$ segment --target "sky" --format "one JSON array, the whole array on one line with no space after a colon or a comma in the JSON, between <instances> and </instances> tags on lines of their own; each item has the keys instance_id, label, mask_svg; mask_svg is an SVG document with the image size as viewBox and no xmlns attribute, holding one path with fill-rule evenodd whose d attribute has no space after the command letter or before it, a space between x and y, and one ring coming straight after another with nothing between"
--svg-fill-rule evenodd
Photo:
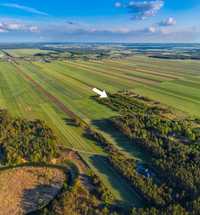
<instances>
[{"instance_id":1,"label":"sky","mask_svg":"<svg viewBox=\"0 0 200 215\"><path fill-rule=\"evenodd\" d=\"M200 0L94 0L18 0L0 0L0 43L11 42L127 42L142 43L157 42L161 43L172 42L192 42L200 42Z\"/></svg>"}]
</instances>

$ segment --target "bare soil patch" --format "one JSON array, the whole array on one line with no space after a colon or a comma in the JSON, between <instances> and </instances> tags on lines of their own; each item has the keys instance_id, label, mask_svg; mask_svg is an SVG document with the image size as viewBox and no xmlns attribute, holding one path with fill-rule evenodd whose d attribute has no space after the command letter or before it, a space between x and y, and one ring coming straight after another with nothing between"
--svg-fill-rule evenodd
<instances>
[{"instance_id":1,"label":"bare soil patch","mask_svg":"<svg viewBox=\"0 0 200 215\"><path fill-rule=\"evenodd\" d=\"M19 168L0 171L0 215L19 215L34 211L47 204L56 196L62 187L66 177L63 171L59 169L38 167L23 167Z\"/></svg>"}]
</instances>

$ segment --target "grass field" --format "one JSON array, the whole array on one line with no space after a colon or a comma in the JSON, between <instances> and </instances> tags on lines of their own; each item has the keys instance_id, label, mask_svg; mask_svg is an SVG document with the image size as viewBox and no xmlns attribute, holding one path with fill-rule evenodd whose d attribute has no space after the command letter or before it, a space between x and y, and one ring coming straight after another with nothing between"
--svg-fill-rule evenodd
<instances>
[{"instance_id":1,"label":"grass field","mask_svg":"<svg viewBox=\"0 0 200 215\"><path fill-rule=\"evenodd\" d=\"M49 126L53 129L60 143L79 152L86 162L91 166L113 193L118 201L128 201L135 205L140 205L141 201L127 183L108 163L105 158L106 154L92 141L85 138L82 129L70 125L68 116L61 106L64 106L89 123L101 132L114 144L128 155L144 162L148 162L148 156L138 148L129 143L128 139L107 124L105 120L117 114L106 107L97 103L90 97L94 95L91 88L96 87L113 93L125 89L133 90L141 94L160 101L193 115L200 115L199 103L200 93L200 63L196 61L170 61L154 59L141 56L137 56L124 60L84 61L55 61L51 63L27 62L21 62L17 64L5 62L0 62L0 106L6 108L15 116L22 116L28 118L40 118L46 121ZM38 84L43 90L37 88L34 82ZM52 97L45 96L48 94L42 92L48 92ZM27 74L31 79L25 78Z\"/></svg>"},{"instance_id":2,"label":"grass field","mask_svg":"<svg viewBox=\"0 0 200 215\"><path fill-rule=\"evenodd\" d=\"M5 55L5 53L0 50L0 58L3 58Z\"/></svg>"},{"instance_id":3,"label":"grass field","mask_svg":"<svg viewBox=\"0 0 200 215\"><path fill-rule=\"evenodd\" d=\"M43 54L51 52L47 50L35 49L5 49L4 51L10 55L14 57L26 57L31 56L37 54Z\"/></svg>"}]
</instances>

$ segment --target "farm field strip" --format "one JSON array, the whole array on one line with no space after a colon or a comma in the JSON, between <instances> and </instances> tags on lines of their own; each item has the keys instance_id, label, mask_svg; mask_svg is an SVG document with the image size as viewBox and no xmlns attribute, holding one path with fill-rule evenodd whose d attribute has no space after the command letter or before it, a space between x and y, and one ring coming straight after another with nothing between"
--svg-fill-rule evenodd
<instances>
[{"instance_id":1,"label":"farm field strip","mask_svg":"<svg viewBox=\"0 0 200 215\"><path fill-rule=\"evenodd\" d=\"M43 77L40 72L39 74L37 70L41 70L48 74L48 77L44 80L52 81L53 83L53 80L59 83L59 90L65 92L67 96L71 98L72 99L82 99L83 97L87 97L91 95L91 91L89 87L81 83L77 83L77 81L69 77L65 77L64 75L60 73L60 69L53 65L49 66L49 64L38 65L36 64L28 64L30 65L24 64L27 69L31 70L36 74L38 75L40 79L43 79ZM74 91L70 90L72 89L77 89ZM49 76L49 80L48 78Z\"/></svg>"},{"instance_id":2,"label":"farm field strip","mask_svg":"<svg viewBox=\"0 0 200 215\"><path fill-rule=\"evenodd\" d=\"M186 79L183 79L174 81L173 83L179 84L185 86L192 87L193 88L200 89L200 78L198 81L198 78L193 79L195 80L189 79L190 80Z\"/></svg>"},{"instance_id":3,"label":"farm field strip","mask_svg":"<svg viewBox=\"0 0 200 215\"><path fill-rule=\"evenodd\" d=\"M64 104L68 106L68 108L85 120L88 121L91 119L91 114L93 119L101 117L102 117L102 113L103 114L107 116L113 116L115 112L113 112L107 108L95 102L94 100L90 99L90 97L94 94L90 88L90 96L86 96L84 96L85 92L82 90L78 93L82 94L81 99L73 98L72 99L66 95L65 94L66 90L69 90L69 94L72 90L72 92L77 92L78 88L79 87L69 88L69 89L64 87L60 82L56 81L54 77L53 78L49 72L49 68L43 68L42 70L33 72L29 69L29 75L35 80L39 83L47 90L56 96L61 100L62 100ZM71 81L66 78L66 79L62 81L66 81L66 86L68 86L68 82ZM52 66L51 70L54 71L54 66ZM77 83L78 87L80 85L78 81ZM22 67L25 68L26 70L26 67Z\"/></svg>"},{"instance_id":4,"label":"farm field strip","mask_svg":"<svg viewBox=\"0 0 200 215\"><path fill-rule=\"evenodd\" d=\"M81 62L80 62L81 64L90 69L96 69L96 71L103 72L105 71L110 74L113 75L113 74L119 77L119 78L123 78L123 79L135 81L142 84L155 84L160 82L159 78L155 79L155 75L154 77L148 75L148 76L145 75L136 71L132 71L132 72L125 70L125 68L121 69L112 67L108 67L107 65L100 65L95 63L89 62L91 63ZM119 73L116 73L117 72Z\"/></svg>"},{"instance_id":5,"label":"farm field strip","mask_svg":"<svg viewBox=\"0 0 200 215\"><path fill-rule=\"evenodd\" d=\"M166 67L160 66L156 66L153 64L149 64L145 65L141 64L139 64L136 66L145 70L152 70L154 71L163 74L161 73L166 73L174 76L174 79L184 78L186 75L187 74L183 74L182 70L177 68L173 68L173 69ZM132 66L132 63L129 62L128 64L127 62L128 66Z\"/></svg>"},{"instance_id":6,"label":"farm field strip","mask_svg":"<svg viewBox=\"0 0 200 215\"><path fill-rule=\"evenodd\" d=\"M116 92L120 88L119 84L119 80L115 78L112 80L110 76L98 73L90 70L75 66L73 64L66 62L59 62L60 66L61 64L61 69L64 71L66 71L66 75L68 74L73 77L79 79L80 81L82 80L85 82L89 82L87 83L91 86L95 86L99 88L103 88L107 89L112 92Z\"/></svg>"},{"instance_id":7,"label":"farm field strip","mask_svg":"<svg viewBox=\"0 0 200 215\"><path fill-rule=\"evenodd\" d=\"M163 66L156 65L156 67L153 62L155 61L159 63L161 60L153 60L146 57L137 57L127 60L118 60L120 61L112 60L107 60L104 62L92 63L93 65L100 64L102 68L107 68L108 70L107 64L112 65L112 67L116 67L119 65L120 69L118 70L123 70L123 68L130 64L130 68L137 66L138 60L142 62L149 62L146 66L147 72L149 68L156 68L156 73L157 71L162 75L163 71L168 74L168 70L174 70L170 73L174 78L175 80L166 81L162 81L161 83L153 85L146 85L135 87L133 90L144 96L149 96L154 99L162 102L167 104L171 104L175 108L176 108L193 115L198 115L200 111L199 111L200 85L199 70L195 70L193 69L188 71L188 69L182 70L183 65L188 63L182 63L182 61L177 63L169 61L170 67L164 66L165 69L163 69ZM190 66L194 64L198 68L199 63L195 61L189 61ZM164 59L160 65L167 65L168 61ZM92 64L90 62L85 64ZM143 66L140 67L143 68Z\"/></svg>"},{"instance_id":8,"label":"farm field strip","mask_svg":"<svg viewBox=\"0 0 200 215\"><path fill-rule=\"evenodd\" d=\"M117 72L117 71L124 75L126 77L135 77L140 78L145 80L149 80L155 82L155 83L165 81L173 80L172 78L166 77L161 75L161 73L154 74L149 72L150 73L146 73L142 71L138 71L137 68L131 67L132 68L127 68L127 66L119 67L115 65L106 64L98 62L90 61L89 63L85 62L82 62L86 65L90 66L94 66L94 68L100 68L106 70L112 70L113 72Z\"/></svg>"},{"instance_id":9,"label":"farm field strip","mask_svg":"<svg viewBox=\"0 0 200 215\"><path fill-rule=\"evenodd\" d=\"M37 66L41 69L50 68L48 67L52 68L53 67L58 73L62 75L62 77L64 77L70 80L72 80L80 83L81 85L86 86L88 87L84 89L92 88L95 86L93 85L88 83L88 82L80 80L82 79L80 78L75 77L71 74L68 73L70 73L70 69L69 68L65 68L63 64L62 66L60 62L53 62L49 65L45 64L45 65L40 63L34 62L32 63Z\"/></svg>"},{"instance_id":10,"label":"farm field strip","mask_svg":"<svg viewBox=\"0 0 200 215\"><path fill-rule=\"evenodd\" d=\"M16 114L21 115L21 113L20 108L25 114L25 108L24 110L22 103L21 105L20 99L17 103L17 98L14 96L12 95L16 94L16 92L22 89L25 89L23 84L22 84L20 89L19 90L19 86L16 85L17 82L17 78L14 76L12 70L14 69L9 65L7 65L3 63L1 63L1 68L0 72L1 76L0 82L1 86L1 90L4 102L12 111L13 116L14 115ZM5 74L2 69L6 69L7 73ZM15 87L16 86L16 89Z\"/></svg>"},{"instance_id":11,"label":"farm field strip","mask_svg":"<svg viewBox=\"0 0 200 215\"><path fill-rule=\"evenodd\" d=\"M194 87L182 85L183 84L177 84L173 82L166 82L162 83L158 86L156 86L158 89L165 90L168 92L173 93L176 95L184 97L191 100L192 101L199 103L200 101L200 89ZM199 83L200 85L200 82Z\"/></svg>"},{"instance_id":12,"label":"farm field strip","mask_svg":"<svg viewBox=\"0 0 200 215\"><path fill-rule=\"evenodd\" d=\"M124 62L120 61L118 62L119 64L126 65L131 67L132 66L136 66L140 68L142 68L148 70L150 69L151 70L155 71L159 73L159 72L164 71L168 74L175 76L178 78L179 77L183 77L184 74L183 74L181 69L176 67L169 67L165 65L157 65L151 62L147 63L141 62L141 63L136 61L134 58L132 61L128 60L126 61L122 61Z\"/></svg>"},{"instance_id":13,"label":"farm field strip","mask_svg":"<svg viewBox=\"0 0 200 215\"><path fill-rule=\"evenodd\" d=\"M129 88L132 87L132 88L140 84L154 84L160 82L158 81L153 80L150 78L146 79L148 78L141 77L141 75L131 75L124 74L120 72L121 73L116 73L116 70L106 68L104 69L98 68L95 66L87 65L82 62L79 61L78 63L73 62L70 62L70 64L74 64L75 67L83 68L83 69L91 71L96 71L98 73L103 74L101 73L108 75L109 78L114 79L114 77L117 77L118 79L125 80L131 82L129 81L133 82L128 86ZM135 86L134 86L134 82L136 83Z\"/></svg>"},{"instance_id":14,"label":"farm field strip","mask_svg":"<svg viewBox=\"0 0 200 215\"><path fill-rule=\"evenodd\" d=\"M200 76L199 75L197 76L192 76L184 78L184 80L188 80L194 82L192 81L199 82L200 80Z\"/></svg>"},{"instance_id":15,"label":"farm field strip","mask_svg":"<svg viewBox=\"0 0 200 215\"><path fill-rule=\"evenodd\" d=\"M153 67L154 67L162 69L166 69L167 73L177 73L186 75L195 75L199 74L199 69L200 65L198 61L179 61L167 60L159 59L161 60L156 60L152 58L144 57L142 57L142 58L137 56L126 60L120 61L118 62L126 63L134 65L142 66L144 65L148 67L146 68Z\"/></svg>"},{"instance_id":16,"label":"farm field strip","mask_svg":"<svg viewBox=\"0 0 200 215\"><path fill-rule=\"evenodd\" d=\"M79 62L72 62L66 61L65 64L66 67L70 67L74 69L78 69L80 73L80 71L84 71L90 74L95 75L96 79L99 80L97 79L101 80L101 78L103 78L105 79L105 83L107 84L106 89L109 89L113 84L113 91L112 89L109 91L115 92L118 90L126 88L130 86L131 85L138 85L139 83L140 82L132 79L133 80L131 80L125 77L124 78L120 80L121 76L117 74L113 75L113 73L104 70L100 71L96 68L88 68L87 66L79 64L81 63ZM100 78L98 78L99 76ZM101 86L100 88L102 88Z\"/></svg>"},{"instance_id":17,"label":"farm field strip","mask_svg":"<svg viewBox=\"0 0 200 215\"><path fill-rule=\"evenodd\" d=\"M139 94L161 102L176 109L180 110L191 115L200 115L199 103L197 100L193 100L189 98L182 96L175 94L177 93L171 93L166 91L168 90L164 89L159 89L155 87L150 87L144 86L146 87L136 88L134 91Z\"/></svg>"},{"instance_id":18,"label":"farm field strip","mask_svg":"<svg viewBox=\"0 0 200 215\"><path fill-rule=\"evenodd\" d=\"M154 68L149 67L151 66L144 67L146 66L140 66L133 64L121 62L108 60L104 62L106 63L104 64L111 65L113 67L121 68L123 71L123 67L124 68L131 72L131 71L135 71L140 72L147 74L150 74L164 78L166 78L166 80L174 80L180 78L180 76L178 76L175 74L169 74L166 69L162 71L159 70L162 68L157 68L157 70L156 71L154 66ZM102 64L101 62L98 63Z\"/></svg>"},{"instance_id":19,"label":"farm field strip","mask_svg":"<svg viewBox=\"0 0 200 215\"><path fill-rule=\"evenodd\" d=\"M200 67L200 62L195 60L177 60L163 59L153 58L145 56L140 55L136 55L133 57L127 58L130 59L135 59L140 62L149 63L153 63L163 65L163 66L166 65L170 67L170 66L172 67L177 66L177 64L181 67L185 67L189 68L188 67L192 70L194 69L194 70L198 69L199 65Z\"/></svg>"},{"instance_id":20,"label":"farm field strip","mask_svg":"<svg viewBox=\"0 0 200 215\"><path fill-rule=\"evenodd\" d=\"M118 88L116 90L116 88L112 91L117 91L122 89L123 88L129 87L131 84L131 87L134 83L134 87L136 83L135 82L128 79L129 80L124 79L120 79L120 82L119 79L120 78L114 77L114 80L116 79L116 83L115 81L113 81L113 75L112 77L112 78L113 83L111 84ZM69 67L71 67L71 65L65 64L69 62L58 62L58 66L60 67L60 72L62 72L62 75L63 74L67 76L68 76L72 77L71 76L69 73ZM93 85L95 84L88 86L91 88L96 87L103 88L100 84L100 79L98 79L98 81L96 85ZM73 72L74 70L81 75L82 71L83 70L78 69L75 65L72 70ZM88 75L90 75L89 72L94 72L92 68L92 70L88 70L88 68L86 71L85 67L83 72L87 71L88 73ZM84 78L84 77L80 77L79 81L81 81L82 78ZM98 73L98 75L102 75L104 73ZM84 82L84 84L88 85L88 83ZM108 89L107 87L104 89ZM65 71L63 72L61 71Z\"/></svg>"},{"instance_id":21,"label":"farm field strip","mask_svg":"<svg viewBox=\"0 0 200 215\"><path fill-rule=\"evenodd\" d=\"M75 91L71 90L72 85L68 84L68 82L63 84L63 79L61 83L57 81L56 80L56 79L49 74L49 70L47 69L39 69L37 66L33 65L27 67L27 65L24 65L20 67L35 80L50 92L54 93L54 91L57 92L62 92L61 94L63 98L69 101L70 101L82 98L81 93L78 92L80 91ZM86 91L83 91L83 96L85 92ZM78 90L78 85L77 88Z\"/></svg>"}]
</instances>

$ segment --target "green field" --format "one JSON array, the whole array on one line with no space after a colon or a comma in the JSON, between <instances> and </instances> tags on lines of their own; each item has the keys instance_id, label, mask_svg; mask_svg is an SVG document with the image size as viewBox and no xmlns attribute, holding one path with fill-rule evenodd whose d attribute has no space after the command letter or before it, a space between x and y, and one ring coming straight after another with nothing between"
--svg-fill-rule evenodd
<instances>
[{"instance_id":1,"label":"green field","mask_svg":"<svg viewBox=\"0 0 200 215\"><path fill-rule=\"evenodd\" d=\"M137 56L125 60L83 61L55 61L50 63L32 62L21 61L16 64L9 62L0 62L0 106L3 108L8 108L9 112L15 116L22 116L30 119L39 118L45 120L49 126L53 129L58 139L59 144L63 144L67 147L78 151L85 160L95 171L115 196L117 200L124 201L128 201L137 206L141 204L141 201L129 185L109 164L106 160L106 155L99 146L84 136L82 129L70 125L68 115L62 110L58 104L39 90L26 76L27 75L46 91L54 97L70 110L104 134L109 140L128 155L144 162L148 162L148 157L140 150L129 143L129 140L113 128L109 127L105 120L117 114L106 107L97 103L92 97L94 94L91 89L95 87L106 90L113 93L122 90L133 90L138 93L160 101L175 108L193 115L200 116L200 70L199 72L200 64L198 61L172 61L153 59L141 56ZM20 55L20 50L14 50L14 52L8 54L21 56L25 54L29 55L31 52L23 50Z\"/></svg>"},{"instance_id":2,"label":"green field","mask_svg":"<svg viewBox=\"0 0 200 215\"><path fill-rule=\"evenodd\" d=\"M0 51L0 59L4 57L5 55L6 54L2 51Z\"/></svg>"},{"instance_id":3,"label":"green field","mask_svg":"<svg viewBox=\"0 0 200 215\"><path fill-rule=\"evenodd\" d=\"M36 54L46 54L50 52L50 51L38 49L5 49L4 51L10 55L14 57L25 57L32 56Z\"/></svg>"}]
</instances>

